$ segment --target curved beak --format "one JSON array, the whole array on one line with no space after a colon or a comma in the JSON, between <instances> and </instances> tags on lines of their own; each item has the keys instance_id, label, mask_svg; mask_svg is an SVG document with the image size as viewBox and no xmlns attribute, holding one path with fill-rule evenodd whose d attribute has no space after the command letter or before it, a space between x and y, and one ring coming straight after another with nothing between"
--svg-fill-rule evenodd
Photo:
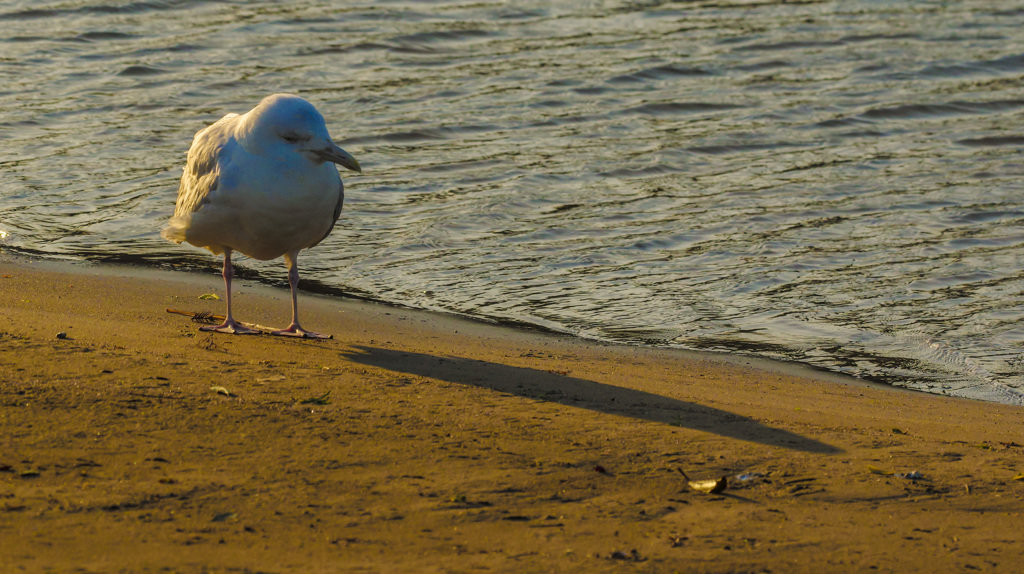
<instances>
[{"instance_id":1,"label":"curved beak","mask_svg":"<svg viewBox=\"0 0 1024 574\"><path fill-rule=\"evenodd\" d=\"M332 142L329 142L328 148L319 150L315 150L316 155L325 161L329 161L356 172L361 173L361 168L357 160L350 154Z\"/></svg>"}]
</instances>

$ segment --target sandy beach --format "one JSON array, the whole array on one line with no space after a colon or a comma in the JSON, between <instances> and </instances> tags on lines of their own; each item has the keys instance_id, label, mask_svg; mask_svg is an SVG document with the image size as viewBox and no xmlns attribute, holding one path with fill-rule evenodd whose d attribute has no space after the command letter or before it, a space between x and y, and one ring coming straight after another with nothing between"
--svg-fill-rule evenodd
<instances>
[{"instance_id":1,"label":"sandy beach","mask_svg":"<svg viewBox=\"0 0 1024 574\"><path fill-rule=\"evenodd\" d=\"M165 309L223 313L223 302L199 297L224 291L219 275L29 261L0 253L0 569L4 572L757 572L1018 572L1024 552L1019 528L1024 504L1024 409L899 391L790 365L737 357L607 345L358 301L302 294L303 322L308 328L334 334L329 341L199 333L197 323ZM238 320L281 328L289 318L288 291L239 281L235 307ZM716 495L691 489L680 471L694 480L727 478L727 488Z\"/></svg>"}]
</instances>

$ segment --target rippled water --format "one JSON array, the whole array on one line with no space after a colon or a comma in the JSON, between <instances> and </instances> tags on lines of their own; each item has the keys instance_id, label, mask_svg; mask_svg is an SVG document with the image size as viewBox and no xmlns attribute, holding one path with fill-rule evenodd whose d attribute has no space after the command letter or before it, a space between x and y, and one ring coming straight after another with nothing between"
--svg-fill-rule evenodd
<instances>
[{"instance_id":1,"label":"rippled water","mask_svg":"<svg viewBox=\"0 0 1024 574\"><path fill-rule=\"evenodd\" d=\"M184 154L194 132L228 112L244 112L270 92L295 92L318 104L338 142L360 159L366 175L347 178L347 209L331 237L300 259L305 285L419 307L535 324L594 338L643 344L740 351L796 360L889 384L1018 404L1024 396L1024 205L1021 154L1024 144L1024 7L1010 1L884 1L490 2L0 2L0 245L40 254L220 269L216 257L162 241L157 233L172 210ZM244 271L282 282L282 264L237 258Z\"/></svg>"}]
</instances>

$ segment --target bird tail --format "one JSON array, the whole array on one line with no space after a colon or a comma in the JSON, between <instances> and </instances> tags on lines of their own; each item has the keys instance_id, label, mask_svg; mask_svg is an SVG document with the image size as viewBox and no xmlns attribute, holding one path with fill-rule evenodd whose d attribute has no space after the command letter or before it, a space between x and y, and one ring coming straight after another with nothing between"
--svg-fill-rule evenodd
<instances>
[{"instance_id":1,"label":"bird tail","mask_svg":"<svg viewBox=\"0 0 1024 574\"><path fill-rule=\"evenodd\" d=\"M169 225L161 231L161 236L167 240L179 244L186 240L185 232L187 228L188 221L186 219L179 216L175 216L170 219Z\"/></svg>"}]
</instances>

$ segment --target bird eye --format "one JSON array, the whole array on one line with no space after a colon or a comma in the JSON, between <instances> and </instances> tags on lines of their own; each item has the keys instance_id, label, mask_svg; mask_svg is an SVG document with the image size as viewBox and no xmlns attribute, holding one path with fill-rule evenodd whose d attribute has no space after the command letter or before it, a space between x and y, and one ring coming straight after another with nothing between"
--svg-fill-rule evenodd
<instances>
[{"instance_id":1,"label":"bird eye","mask_svg":"<svg viewBox=\"0 0 1024 574\"><path fill-rule=\"evenodd\" d=\"M299 135L289 133L282 136L282 138L286 141L290 143L294 143L299 141L302 139Z\"/></svg>"}]
</instances>

